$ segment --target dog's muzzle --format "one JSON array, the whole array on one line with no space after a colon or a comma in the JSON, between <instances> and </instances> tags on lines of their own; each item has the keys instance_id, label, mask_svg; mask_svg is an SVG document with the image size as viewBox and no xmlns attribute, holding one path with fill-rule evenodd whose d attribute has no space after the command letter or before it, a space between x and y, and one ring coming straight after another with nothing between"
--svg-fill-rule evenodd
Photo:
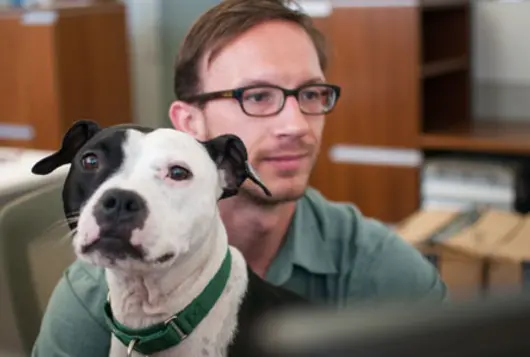
<instances>
[{"instance_id":1,"label":"dog's muzzle","mask_svg":"<svg viewBox=\"0 0 530 357\"><path fill-rule=\"evenodd\" d=\"M133 191L120 189L108 189L102 196L96 204L94 208L94 215L97 221L100 226L111 225L125 225L133 228L141 228L147 217L147 205L145 201L140 195Z\"/></svg>"},{"instance_id":2,"label":"dog's muzzle","mask_svg":"<svg viewBox=\"0 0 530 357\"><path fill-rule=\"evenodd\" d=\"M95 205L93 210L93 214L99 229L99 239L90 245L84 247L83 252L86 253L97 250L106 255L116 258L124 258L128 256L139 259L143 258L144 252L138 247L133 246L130 241L134 230L143 228L149 212L146 201L140 195L133 191L121 189L108 189L101 197Z\"/></svg>"}]
</instances>

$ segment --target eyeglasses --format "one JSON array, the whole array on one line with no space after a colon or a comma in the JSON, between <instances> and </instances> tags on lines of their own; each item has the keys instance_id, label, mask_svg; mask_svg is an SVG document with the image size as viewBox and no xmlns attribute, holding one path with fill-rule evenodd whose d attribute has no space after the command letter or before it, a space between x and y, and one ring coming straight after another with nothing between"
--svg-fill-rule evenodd
<instances>
[{"instance_id":1,"label":"eyeglasses","mask_svg":"<svg viewBox=\"0 0 530 357\"><path fill-rule=\"evenodd\" d=\"M294 96L298 102L302 113L308 115L321 115L329 113L335 106L340 94L341 89L339 86L330 84L307 84L294 89L287 89L273 85L257 85L228 90L205 93L180 99L186 102L204 104L209 101L220 99L237 99L244 113L250 116L261 117L273 116L283 111L287 96Z\"/></svg>"}]
</instances>

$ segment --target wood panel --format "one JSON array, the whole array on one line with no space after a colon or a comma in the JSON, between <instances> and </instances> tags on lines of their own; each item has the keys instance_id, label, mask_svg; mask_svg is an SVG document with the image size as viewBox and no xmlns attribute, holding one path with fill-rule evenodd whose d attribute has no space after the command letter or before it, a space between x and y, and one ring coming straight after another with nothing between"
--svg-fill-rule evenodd
<instances>
[{"instance_id":1,"label":"wood panel","mask_svg":"<svg viewBox=\"0 0 530 357\"><path fill-rule=\"evenodd\" d=\"M416 210L419 204L419 193L418 168L375 165L335 163L330 160L328 153L333 145L346 144L376 147L418 149L420 127L420 81L421 74L418 23L419 19L417 7L348 7L335 9L329 17L317 19L317 25L326 36L330 44L330 66L326 74L329 81L340 85L343 91L336 109L327 118L320 155L309 183L329 198L334 200L354 202L364 214L389 222L398 222Z\"/></svg>"},{"instance_id":2,"label":"wood panel","mask_svg":"<svg viewBox=\"0 0 530 357\"><path fill-rule=\"evenodd\" d=\"M365 8L337 8L327 19L323 29L330 43L330 51L331 59L327 79L338 84L344 89L337 109L328 118L327 138L338 142L377 146L404 147L412 148L417 147L417 135L419 128L419 98L420 88L418 80L420 73L419 57L418 10L414 7L370 7Z\"/></svg>"},{"instance_id":3,"label":"wood panel","mask_svg":"<svg viewBox=\"0 0 530 357\"><path fill-rule=\"evenodd\" d=\"M59 146L63 135L72 122L81 119L94 119L104 126L132 122L131 88L128 41L125 6L118 2L110 1L103 3L86 3L77 6L64 4L39 12L28 10L0 10L0 72L2 76L0 83L0 120L1 130L6 131L6 125L33 126L35 137L24 140L13 140L0 137L0 146L11 146L53 150ZM32 15L34 22L23 20Z\"/></svg>"},{"instance_id":4,"label":"wood panel","mask_svg":"<svg viewBox=\"0 0 530 357\"><path fill-rule=\"evenodd\" d=\"M90 119L98 121L101 125L108 126L132 121L131 87L129 61L129 52L126 29L126 15L121 6L109 4L101 7L100 11L93 11L84 13L74 12L64 12L57 23L58 62L62 104L63 126L63 131L73 122L80 119Z\"/></svg>"},{"instance_id":5,"label":"wood panel","mask_svg":"<svg viewBox=\"0 0 530 357\"><path fill-rule=\"evenodd\" d=\"M334 163L326 165L320 164L313 174L311 184L317 188L329 199L337 201L353 202L358 206L364 215L377 218L388 223L398 223L417 210L420 201L419 192L419 172L417 168L352 164ZM327 166L330 171L325 171ZM320 156L324 157L325 153Z\"/></svg>"},{"instance_id":6,"label":"wood panel","mask_svg":"<svg viewBox=\"0 0 530 357\"><path fill-rule=\"evenodd\" d=\"M441 129L430 131L421 135L421 146L426 149L437 150L462 151L474 152L530 156L530 120L525 120L515 119L510 121L505 118L494 118L483 118L472 123L461 122L453 126L447 126Z\"/></svg>"},{"instance_id":7,"label":"wood panel","mask_svg":"<svg viewBox=\"0 0 530 357\"><path fill-rule=\"evenodd\" d=\"M0 18L0 53L3 55L0 55L0 121L8 123L19 123L22 113L22 104L20 94L21 89L19 84L17 71L18 67L18 47L19 43L17 40L20 30L18 23L18 18L15 16L5 16ZM4 55L7 53L11 55Z\"/></svg>"},{"instance_id":8,"label":"wood panel","mask_svg":"<svg viewBox=\"0 0 530 357\"><path fill-rule=\"evenodd\" d=\"M21 21L19 13L12 13L0 15L0 52L0 71L2 75L0 87L0 122L3 126L4 131L0 135L0 146L9 146L31 147L35 142L42 141L43 145L52 142L56 142L57 119L57 92L53 90L55 86L54 41L54 29L48 26L24 26ZM25 127L33 130L35 137L30 140L6 138L6 131L10 131L4 125L13 125L19 128Z\"/></svg>"},{"instance_id":9,"label":"wood panel","mask_svg":"<svg viewBox=\"0 0 530 357\"><path fill-rule=\"evenodd\" d=\"M38 146L44 148L55 148L62 137L60 130L61 129L60 96L58 89L55 44L56 46L55 27L48 25L36 25L26 26L21 24L20 48L19 57L20 64L18 74L21 85L24 107L23 117L26 123L31 124L35 131L35 138L23 146Z\"/></svg>"}]
</instances>

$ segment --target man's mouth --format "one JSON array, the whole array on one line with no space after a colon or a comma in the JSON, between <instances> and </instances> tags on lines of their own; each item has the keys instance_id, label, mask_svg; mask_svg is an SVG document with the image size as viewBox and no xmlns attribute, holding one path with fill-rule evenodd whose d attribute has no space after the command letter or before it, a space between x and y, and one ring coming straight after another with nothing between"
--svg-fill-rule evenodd
<instances>
[{"instance_id":1,"label":"man's mouth","mask_svg":"<svg viewBox=\"0 0 530 357\"><path fill-rule=\"evenodd\" d=\"M306 160L309 156L308 152L301 154L297 154L281 155L266 157L263 161L272 165L280 170L290 171L299 169L305 159Z\"/></svg>"},{"instance_id":2,"label":"man's mouth","mask_svg":"<svg viewBox=\"0 0 530 357\"><path fill-rule=\"evenodd\" d=\"M301 159L308 156L308 153L300 153L296 154L292 154L276 155L272 155L268 157L264 158L267 160L279 160L277 161L286 160L294 160Z\"/></svg>"}]
</instances>

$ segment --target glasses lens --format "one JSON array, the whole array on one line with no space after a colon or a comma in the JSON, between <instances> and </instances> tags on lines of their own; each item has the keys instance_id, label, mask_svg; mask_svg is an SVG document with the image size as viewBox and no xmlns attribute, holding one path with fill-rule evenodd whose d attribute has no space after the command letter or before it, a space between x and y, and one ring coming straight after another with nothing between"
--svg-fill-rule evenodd
<instances>
[{"instance_id":1,"label":"glasses lens","mask_svg":"<svg viewBox=\"0 0 530 357\"><path fill-rule=\"evenodd\" d=\"M247 114L258 116L264 116L276 113L282 105L283 99L283 93L280 89L271 87L261 87L257 88L251 88L244 91L241 98L243 107Z\"/></svg>"},{"instance_id":2,"label":"glasses lens","mask_svg":"<svg viewBox=\"0 0 530 357\"><path fill-rule=\"evenodd\" d=\"M300 106L302 111L308 114L323 114L327 113L332 110L336 102L337 95L335 91L332 87L321 85L313 85L306 87L300 91L299 96L299 100Z\"/></svg>"}]
</instances>

